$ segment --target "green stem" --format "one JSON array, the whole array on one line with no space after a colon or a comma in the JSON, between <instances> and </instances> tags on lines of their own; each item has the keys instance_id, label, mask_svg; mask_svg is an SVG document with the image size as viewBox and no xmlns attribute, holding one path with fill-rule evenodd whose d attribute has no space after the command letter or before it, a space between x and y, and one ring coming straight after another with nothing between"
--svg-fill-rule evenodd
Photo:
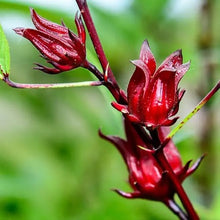
<instances>
[{"instance_id":1,"label":"green stem","mask_svg":"<svg viewBox=\"0 0 220 220\"><path fill-rule=\"evenodd\" d=\"M172 130L167 137L168 138L170 139L171 138L185 125L187 121L188 121L203 107L218 90L219 90L220 86L220 80L215 86L201 101L193 110L193 111L186 116L179 124L179 125Z\"/></svg>"},{"instance_id":2,"label":"green stem","mask_svg":"<svg viewBox=\"0 0 220 220\"><path fill-rule=\"evenodd\" d=\"M63 83L58 83L40 84L32 84L18 83L14 82L9 79L8 75L4 75L4 78L2 80L6 83L11 87L17 88L28 89L39 89L56 88L62 88L79 87L95 86L99 86L104 84L103 83L99 81L87 81L81 82Z\"/></svg>"}]
</instances>

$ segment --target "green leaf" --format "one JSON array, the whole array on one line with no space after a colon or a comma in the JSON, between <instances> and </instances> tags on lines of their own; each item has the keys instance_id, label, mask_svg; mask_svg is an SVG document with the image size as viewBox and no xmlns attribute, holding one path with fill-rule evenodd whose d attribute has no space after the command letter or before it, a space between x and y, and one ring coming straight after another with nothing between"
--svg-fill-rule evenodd
<instances>
[{"instance_id":1,"label":"green leaf","mask_svg":"<svg viewBox=\"0 0 220 220\"><path fill-rule=\"evenodd\" d=\"M1 26L0 24L0 74L1 72L0 77L2 80L3 76L2 74L7 74L5 73L9 74L10 72L10 54L8 42L6 37Z\"/></svg>"}]
</instances>

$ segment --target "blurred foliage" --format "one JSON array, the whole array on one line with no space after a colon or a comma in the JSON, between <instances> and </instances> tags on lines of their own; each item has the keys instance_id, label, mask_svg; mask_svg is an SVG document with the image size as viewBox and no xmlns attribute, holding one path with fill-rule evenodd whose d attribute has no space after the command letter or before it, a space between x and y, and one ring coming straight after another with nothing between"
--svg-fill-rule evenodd
<instances>
[{"instance_id":1,"label":"blurred foliage","mask_svg":"<svg viewBox=\"0 0 220 220\"><path fill-rule=\"evenodd\" d=\"M0 91L0 132L1 136L0 149L0 219L9 220L61 220L91 220L101 219L105 220L118 219L135 220L176 219L164 205L155 202L139 200L125 200L114 193L109 189L117 188L129 191L126 168L118 152L109 144L99 138L97 132L100 127L104 133L123 136L120 114L112 109L109 101L103 96L105 89L90 88L46 90L18 90L10 88L1 82ZM129 7L119 13L113 13L99 8L88 1L96 26L111 66L121 86L125 89L134 68L128 60L138 58L140 47L144 39L148 39L158 64L167 56L177 49L182 48L185 61L192 60L191 68L182 81L181 86L187 88L187 93L181 105L180 116L186 115L198 102L200 98L197 92L201 87L199 83L203 81L203 67L202 52L198 45L200 37L200 11L201 1L198 1L197 10L183 15L175 14L174 4L178 6L178 1L159 0L155 1L134 0ZM64 21L66 25L74 29L73 14L58 7L45 7L36 1L28 2L0 0L0 20L7 35L10 44L11 58L11 77L14 81L34 83L59 82L90 80L92 75L80 69L52 76L32 70L33 62L45 63L30 43L15 34L7 25L9 19L14 29L13 22L22 16L30 25L29 7L35 8L39 14L55 22ZM198 181L199 170L185 182L185 187L193 203L203 219L211 220L220 219L220 192L219 188L220 180L219 170L220 166L218 147L220 143L218 134L220 121L218 96L213 99L209 109L215 117L216 125L215 130L211 131L214 136L212 141L215 147L208 158L215 162L215 169L208 172ZM185 162L190 159L196 160L203 152L198 145L203 123L204 112L202 111L177 134L175 140ZM213 1L213 38L211 47L215 69L212 80L219 79L220 38L219 33L219 17L220 1ZM199 185L203 185L206 179L212 180L209 190L214 194L211 202L208 206L204 206L206 200L199 189ZM88 40L88 47L93 54L92 43ZM205 160L201 167L206 167L209 160ZM18 26L25 26L21 22ZM72 6L73 11L77 9Z\"/></svg>"}]
</instances>

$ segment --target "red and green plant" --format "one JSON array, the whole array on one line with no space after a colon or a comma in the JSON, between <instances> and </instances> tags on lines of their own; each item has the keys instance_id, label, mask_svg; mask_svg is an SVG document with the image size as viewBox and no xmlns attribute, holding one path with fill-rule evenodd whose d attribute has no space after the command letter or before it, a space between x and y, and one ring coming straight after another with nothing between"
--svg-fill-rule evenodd
<instances>
[{"instance_id":1,"label":"red and green plant","mask_svg":"<svg viewBox=\"0 0 220 220\"><path fill-rule=\"evenodd\" d=\"M53 68L46 67L38 63L35 68L49 74L56 74L81 67L90 71L97 79L97 81L90 81L56 84L23 84L14 82L10 80L10 60L8 44L2 29L1 32L0 58L1 75L1 79L11 87L20 88L56 88L86 86L104 86L110 91L115 100L111 103L113 107L122 113L126 140L115 136L108 136L99 131L100 137L112 143L119 151L127 167L129 175L128 179L133 192L124 192L115 188L115 192L124 197L132 199L139 198L157 201L164 203L171 211L181 219L190 219L195 220L200 218L192 204L182 185L183 181L197 169L204 156L200 158L190 167L191 160L183 166L181 156L172 140L176 132L219 90L220 81L213 88L190 114L172 130L170 126L175 124L178 118L177 114L179 109L179 104L183 96L185 91L178 88L178 84L190 66L190 62L183 64L182 50L177 50L167 57L163 63L157 68L155 59L151 51L148 41L146 39L142 45L139 59L132 61L136 68L128 84L127 91L123 91L117 82L114 74L104 52L88 8L86 0L76 0L79 8L80 12L76 14L75 21L78 34L73 33L64 23L59 25L47 20L36 13L35 10L31 9L32 21L37 29L21 28L13 29L16 33L26 38L37 48L41 55ZM86 34L84 23L88 31L98 58L102 68L102 72L93 64L87 60L86 51ZM177 194L182 204L183 208L175 202L174 194Z\"/></svg>"}]
</instances>

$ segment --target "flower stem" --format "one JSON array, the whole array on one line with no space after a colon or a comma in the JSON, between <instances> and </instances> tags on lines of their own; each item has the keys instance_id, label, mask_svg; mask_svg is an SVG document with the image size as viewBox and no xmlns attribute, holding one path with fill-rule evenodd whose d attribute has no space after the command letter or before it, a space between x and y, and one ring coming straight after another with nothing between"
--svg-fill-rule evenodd
<instances>
[{"instance_id":1,"label":"flower stem","mask_svg":"<svg viewBox=\"0 0 220 220\"><path fill-rule=\"evenodd\" d=\"M95 67L97 66L95 66L89 62L87 61L86 61L83 66L84 68L88 70L96 76L100 81L104 81L104 75Z\"/></svg>"},{"instance_id":2,"label":"flower stem","mask_svg":"<svg viewBox=\"0 0 220 220\"><path fill-rule=\"evenodd\" d=\"M86 26L93 44L95 50L103 70L103 72L108 71L108 81L109 83L105 85L110 89L113 95L117 101L122 101L122 97L120 94L120 90L113 73L110 67L108 67L108 63L109 63L106 57L99 38L95 27L89 10L86 0L76 0L77 3L80 10Z\"/></svg>"},{"instance_id":3,"label":"flower stem","mask_svg":"<svg viewBox=\"0 0 220 220\"><path fill-rule=\"evenodd\" d=\"M186 116L179 124L179 125L172 130L167 137L168 138L172 138L186 123L186 122L190 120L192 116L193 116L206 104L215 93L219 90L220 86L220 80L214 87L200 102L193 110L193 111Z\"/></svg>"},{"instance_id":4,"label":"flower stem","mask_svg":"<svg viewBox=\"0 0 220 220\"><path fill-rule=\"evenodd\" d=\"M95 86L99 86L104 84L100 81L90 81L78 82L66 83L62 83L38 84L32 84L18 83L14 82L9 79L8 75L5 75L3 79L1 79L11 87L25 89L39 89L56 88L63 88L78 87Z\"/></svg>"},{"instance_id":5,"label":"flower stem","mask_svg":"<svg viewBox=\"0 0 220 220\"><path fill-rule=\"evenodd\" d=\"M177 177L174 173L167 160L161 147L161 150L157 151L156 152L155 157L163 169L167 171L168 172L167 174L172 182L172 183L175 188L176 192L178 195L185 209L188 214L190 220L199 220L199 218L186 193L182 186Z\"/></svg>"},{"instance_id":6,"label":"flower stem","mask_svg":"<svg viewBox=\"0 0 220 220\"><path fill-rule=\"evenodd\" d=\"M154 130L150 130L150 132L152 139L154 143L154 149L156 150L154 156L155 158L158 162L163 170L167 172L167 174L171 181L175 189L175 190L179 197L184 207L188 214L190 220L198 220L199 218L190 201L184 189L183 188L181 183L173 171L165 155L164 154L164 150L163 152L164 146L162 148L161 145L164 145L165 141L168 143L167 141L171 139L164 139L166 140L161 143L161 141L159 137L158 130L156 129L152 129Z\"/></svg>"}]
</instances>

